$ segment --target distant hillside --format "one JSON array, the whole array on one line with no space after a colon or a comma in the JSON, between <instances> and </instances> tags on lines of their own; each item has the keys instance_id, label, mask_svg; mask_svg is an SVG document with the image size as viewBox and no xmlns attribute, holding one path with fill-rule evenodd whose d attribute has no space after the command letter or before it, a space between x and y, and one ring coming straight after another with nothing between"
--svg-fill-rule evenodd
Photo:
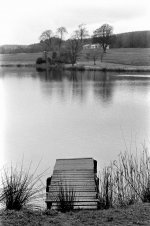
<instances>
[{"instance_id":1,"label":"distant hillside","mask_svg":"<svg viewBox=\"0 0 150 226\"><path fill-rule=\"evenodd\" d=\"M134 31L136 32L120 33L122 34L113 35L111 43L111 48L150 48L150 31Z\"/></svg>"},{"instance_id":2,"label":"distant hillside","mask_svg":"<svg viewBox=\"0 0 150 226\"><path fill-rule=\"evenodd\" d=\"M136 32L131 32L116 34L115 33L112 37L110 48L150 48L150 31L134 31ZM43 51L40 43L34 43L36 44L26 45L6 45L0 46L0 52L1 54L14 53L37 53ZM57 46L58 41L57 38L54 38L53 40L54 46L52 46L52 49L55 50L58 48L58 44ZM92 37L90 38L85 40L85 43L91 43L92 41ZM64 47L66 42L64 40Z\"/></svg>"},{"instance_id":3,"label":"distant hillside","mask_svg":"<svg viewBox=\"0 0 150 226\"><path fill-rule=\"evenodd\" d=\"M27 45L2 45L4 46L0 46L7 50L7 49L11 49L14 50L12 49L22 48L20 47L25 48L26 48Z\"/></svg>"},{"instance_id":4,"label":"distant hillside","mask_svg":"<svg viewBox=\"0 0 150 226\"><path fill-rule=\"evenodd\" d=\"M19 53L33 53L40 52L42 51L40 43L35 43L37 44L25 45L4 45L0 46L0 53L3 54Z\"/></svg>"},{"instance_id":5,"label":"distant hillside","mask_svg":"<svg viewBox=\"0 0 150 226\"><path fill-rule=\"evenodd\" d=\"M17 50L20 49L24 49L28 46L26 45L4 45L0 46L0 52L3 53L7 53L8 51L8 53L12 51L12 52Z\"/></svg>"}]
</instances>

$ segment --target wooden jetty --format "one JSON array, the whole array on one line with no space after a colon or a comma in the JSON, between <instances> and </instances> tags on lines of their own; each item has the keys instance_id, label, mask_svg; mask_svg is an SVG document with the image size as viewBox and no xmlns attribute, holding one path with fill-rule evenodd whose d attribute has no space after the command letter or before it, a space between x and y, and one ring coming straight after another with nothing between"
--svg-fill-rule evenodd
<instances>
[{"instance_id":1,"label":"wooden jetty","mask_svg":"<svg viewBox=\"0 0 150 226\"><path fill-rule=\"evenodd\" d=\"M57 209L59 200L58 198L60 190L60 188L64 187L65 188L71 188L74 192L74 196L75 196L73 205L75 210L76 209L97 209L98 205L99 182L97 175L97 161L92 158L78 158L74 159L57 159L54 168L52 176L53 177L47 178L46 194L46 198L47 208L50 209Z\"/></svg>"}]
</instances>

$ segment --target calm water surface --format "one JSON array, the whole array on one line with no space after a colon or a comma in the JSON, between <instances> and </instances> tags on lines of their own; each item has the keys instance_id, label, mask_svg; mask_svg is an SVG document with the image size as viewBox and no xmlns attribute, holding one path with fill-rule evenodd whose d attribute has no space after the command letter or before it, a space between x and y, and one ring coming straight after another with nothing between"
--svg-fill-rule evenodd
<instances>
[{"instance_id":1,"label":"calm water surface","mask_svg":"<svg viewBox=\"0 0 150 226\"><path fill-rule=\"evenodd\" d=\"M47 74L44 72L36 72L34 68L30 69L1 68L0 73L0 167L11 162L20 162L23 157L25 162L30 162L31 160L36 164L42 159L40 166L43 169L50 167L51 173L56 159L60 158L93 157L98 160L99 167L103 166L116 158L120 151L124 151L126 148L134 150L136 146L140 147L144 140L150 147L150 75L106 73L98 72L55 72Z\"/></svg>"}]
</instances>

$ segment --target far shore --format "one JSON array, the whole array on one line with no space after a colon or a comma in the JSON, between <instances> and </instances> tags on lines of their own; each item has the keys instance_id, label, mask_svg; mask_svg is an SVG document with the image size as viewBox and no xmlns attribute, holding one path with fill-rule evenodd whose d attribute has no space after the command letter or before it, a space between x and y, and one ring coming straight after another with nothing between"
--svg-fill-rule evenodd
<instances>
[{"instance_id":1,"label":"far shore","mask_svg":"<svg viewBox=\"0 0 150 226\"><path fill-rule=\"evenodd\" d=\"M99 62L95 64L97 65L93 65L92 62L80 62L75 65L76 66L65 65L65 69L74 69L79 70L96 71L105 71L122 72L150 72L150 66L139 66L131 65L117 64L111 63Z\"/></svg>"},{"instance_id":2,"label":"far shore","mask_svg":"<svg viewBox=\"0 0 150 226\"><path fill-rule=\"evenodd\" d=\"M150 72L150 66L141 66L129 65L117 64L111 63L99 62L95 65L92 65L92 62L79 62L73 66L70 64L66 64L60 67L61 68L64 70L77 71L104 71L121 72ZM11 63L9 64L0 64L0 67L22 67L35 67L36 69L36 64L29 64L21 63L17 64L15 63ZM59 66L53 67L54 69L58 68L59 70ZM51 68L47 69L50 70Z\"/></svg>"},{"instance_id":3,"label":"far shore","mask_svg":"<svg viewBox=\"0 0 150 226\"><path fill-rule=\"evenodd\" d=\"M150 72L150 48L119 48L117 49L109 49L104 57L103 56L102 63L100 57L96 59L96 65L94 65L94 63L93 59L87 59L86 55L86 51L82 53L80 58L74 66L70 65L72 64L68 64L57 66L53 66L47 70L52 68L56 68L60 69L61 68L65 70L86 71L102 71L123 72ZM36 62L37 58L44 56L43 55L42 51L37 53L28 53L6 54L0 54L0 67L36 67ZM41 70L43 66L43 70L44 69L45 65L42 65Z\"/></svg>"}]
</instances>

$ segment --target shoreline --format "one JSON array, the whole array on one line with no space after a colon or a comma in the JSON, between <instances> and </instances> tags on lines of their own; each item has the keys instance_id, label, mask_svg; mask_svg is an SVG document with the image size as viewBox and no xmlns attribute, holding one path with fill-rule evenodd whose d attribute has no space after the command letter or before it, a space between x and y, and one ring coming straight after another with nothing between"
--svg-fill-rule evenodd
<instances>
[{"instance_id":1,"label":"shoreline","mask_svg":"<svg viewBox=\"0 0 150 226\"><path fill-rule=\"evenodd\" d=\"M131 205L127 207L115 208L106 209L102 210L80 210L63 213L53 210L30 210L32 209L19 211L8 210L8 211L4 210L0 211L0 225L10 226L8 225L17 226L15 225L22 226L27 226L40 225L49 226L49 225L53 226L57 225L64 226L62 225L68 226L72 225L73 226L89 225L110 226L119 225L117 226L136 225L143 225L147 226L150 225L150 206L149 202L144 204L139 204Z\"/></svg>"},{"instance_id":2,"label":"shoreline","mask_svg":"<svg viewBox=\"0 0 150 226\"><path fill-rule=\"evenodd\" d=\"M65 70L69 70L86 71L97 71L120 72L150 72L150 66L140 66L128 65L118 64L106 63L102 63L98 65L94 65L82 64L80 63L75 66L71 66L65 65Z\"/></svg>"},{"instance_id":3,"label":"shoreline","mask_svg":"<svg viewBox=\"0 0 150 226\"><path fill-rule=\"evenodd\" d=\"M95 65L86 64L79 62L79 63L73 66L69 64L64 65L59 67L60 66L53 66L52 68L48 68L48 70L54 69L58 69L74 71L98 71L121 72L150 72L150 66L144 66L126 65L120 64L106 63L102 63ZM18 67L16 68L29 67L36 68L36 64L2 64L1 63L0 68L11 67ZM46 70L46 68L39 67L39 69L44 70Z\"/></svg>"}]
</instances>

